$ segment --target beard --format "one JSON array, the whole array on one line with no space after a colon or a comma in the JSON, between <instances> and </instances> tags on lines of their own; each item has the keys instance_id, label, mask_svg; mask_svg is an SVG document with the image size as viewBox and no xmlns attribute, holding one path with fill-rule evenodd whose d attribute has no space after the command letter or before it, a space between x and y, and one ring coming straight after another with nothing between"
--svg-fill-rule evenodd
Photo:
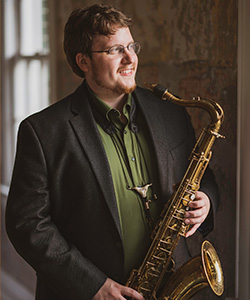
<instances>
[{"instance_id":1,"label":"beard","mask_svg":"<svg viewBox=\"0 0 250 300\"><path fill-rule=\"evenodd\" d=\"M124 85L118 84L114 85L110 85L104 82L98 80L98 78L97 77L95 81L98 86L103 89L112 93L119 95L125 94L129 94L133 92L137 86L135 82L132 86L128 85Z\"/></svg>"},{"instance_id":2,"label":"beard","mask_svg":"<svg viewBox=\"0 0 250 300\"><path fill-rule=\"evenodd\" d=\"M114 93L118 95L127 94L128 94L132 93L135 89L137 86L135 82L132 86L122 85L120 84L112 86L107 84L100 81L96 78L96 84L101 88Z\"/></svg>"},{"instance_id":3,"label":"beard","mask_svg":"<svg viewBox=\"0 0 250 300\"><path fill-rule=\"evenodd\" d=\"M133 92L135 89L137 85L136 86L136 82L132 87L126 87L124 88L124 92L125 94L129 94Z\"/></svg>"},{"instance_id":4,"label":"beard","mask_svg":"<svg viewBox=\"0 0 250 300\"><path fill-rule=\"evenodd\" d=\"M110 85L104 82L98 80L98 78L96 78L95 81L98 86L103 89L107 91L109 91L118 95L127 94L128 94L132 93L135 89L137 85L135 82L132 86L130 85L123 85L119 83L119 84L114 85Z\"/></svg>"},{"instance_id":5,"label":"beard","mask_svg":"<svg viewBox=\"0 0 250 300\"><path fill-rule=\"evenodd\" d=\"M102 77L102 72L104 71L100 71L99 68L98 69L94 63L92 66L93 77L92 78L96 85L108 94L112 93L113 94L119 95L132 93L135 89L137 85L136 84L134 79L133 82L129 83L124 83L120 81L114 82L109 82ZM133 67L134 72L136 68L134 64ZM117 74L119 71L118 69Z\"/></svg>"}]
</instances>

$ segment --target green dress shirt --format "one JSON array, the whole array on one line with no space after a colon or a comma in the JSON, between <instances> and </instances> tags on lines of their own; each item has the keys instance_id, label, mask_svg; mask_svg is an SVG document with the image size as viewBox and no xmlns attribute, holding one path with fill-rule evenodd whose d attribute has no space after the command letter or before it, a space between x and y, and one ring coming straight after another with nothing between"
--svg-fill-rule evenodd
<instances>
[{"instance_id":1,"label":"green dress shirt","mask_svg":"<svg viewBox=\"0 0 250 300\"><path fill-rule=\"evenodd\" d=\"M125 278L128 278L132 269L139 267L145 256L151 240L151 233L145 212L145 206L141 197L137 191L129 189L128 187L143 186L153 182L155 178L153 154L147 138L148 133L144 122L141 115L137 114L138 133L133 132L130 127L130 113L132 100L132 96L130 93L123 108L123 113L127 121L125 125L120 119L121 115L119 111L110 107L93 93L89 88L95 108L101 115L114 124L114 133L110 135L97 123L98 128L106 153L109 163L113 181L119 214L123 240L124 254L124 262ZM149 207L150 214L153 219L153 227L159 217L162 207L158 200L156 200L153 191L153 185L148 188L147 199L151 200Z\"/></svg>"}]
</instances>

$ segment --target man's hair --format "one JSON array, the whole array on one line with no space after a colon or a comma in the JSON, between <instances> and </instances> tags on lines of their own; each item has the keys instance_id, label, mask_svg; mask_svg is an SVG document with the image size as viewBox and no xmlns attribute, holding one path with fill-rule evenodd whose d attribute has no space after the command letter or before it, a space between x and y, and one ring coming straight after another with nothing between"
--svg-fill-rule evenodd
<instances>
[{"instance_id":1,"label":"man's hair","mask_svg":"<svg viewBox=\"0 0 250 300\"><path fill-rule=\"evenodd\" d=\"M85 77L84 73L79 67L76 62L76 54L81 53L85 54L91 57L91 50L93 39L97 34L109 36L116 33L117 28L127 27L131 25L131 18L125 15L121 12L110 5L95 4L95 5L88 7L75 9L71 14L65 26L64 35L64 49L68 62L72 68L73 72L81 77Z\"/></svg>"}]
</instances>

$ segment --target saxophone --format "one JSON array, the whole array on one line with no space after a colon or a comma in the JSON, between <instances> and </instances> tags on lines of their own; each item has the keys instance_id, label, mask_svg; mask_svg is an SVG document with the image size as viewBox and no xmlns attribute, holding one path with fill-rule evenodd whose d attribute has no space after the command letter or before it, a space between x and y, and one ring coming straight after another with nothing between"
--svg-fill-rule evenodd
<instances>
[{"instance_id":1,"label":"saxophone","mask_svg":"<svg viewBox=\"0 0 250 300\"><path fill-rule=\"evenodd\" d=\"M221 296L224 290L224 279L221 264L218 256L213 246L208 241L204 241L201 248L201 254L187 262L175 271L174 268L173 253L178 242L181 236L185 236L189 226L184 223L184 219L185 211L188 210L188 204L195 199L195 192L199 189L201 179L211 158L211 147L213 146L215 139L224 137L218 133L223 121L224 114L220 105L214 101L209 99L194 98L190 100L179 99L170 93L163 86L152 84L145 84L153 93L164 100L168 100L179 105L199 107L205 109L210 114L211 120L211 124L203 129L191 153L189 165L183 178L176 191L175 191L162 211L160 219L154 230L152 243L141 266L136 270L132 271L126 285L136 290L142 294L146 300L184 300L189 299L201 289L210 286L213 291L216 295ZM166 274L169 274L167 281Z\"/></svg>"}]
</instances>

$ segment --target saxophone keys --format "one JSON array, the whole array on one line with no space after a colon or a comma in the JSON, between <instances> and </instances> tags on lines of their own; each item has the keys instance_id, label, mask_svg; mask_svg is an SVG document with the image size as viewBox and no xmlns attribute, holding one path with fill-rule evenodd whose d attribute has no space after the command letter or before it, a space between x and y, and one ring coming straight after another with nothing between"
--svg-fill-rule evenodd
<instances>
[{"instance_id":1,"label":"saxophone keys","mask_svg":"<svg viewBox=\"0 0 250 300\"><path fill-rule=\"evenodd\" d=\"M189 204L189 203L195 200L196 196L195 198L195 193L192 191L188 191L184 197L183 196L182 201L183 207L184 205L187 209Z\"/></svg>"},{"instance_id":2,"label":"saxophone keys","mask_svg":"<svg viewBox=\"0 0 250 300\"><path fill-rule=\"evenodd\" d=\"M191 194L190 198L193 202L195 199L195 194Z\"/></svg>"}]
</instances>

